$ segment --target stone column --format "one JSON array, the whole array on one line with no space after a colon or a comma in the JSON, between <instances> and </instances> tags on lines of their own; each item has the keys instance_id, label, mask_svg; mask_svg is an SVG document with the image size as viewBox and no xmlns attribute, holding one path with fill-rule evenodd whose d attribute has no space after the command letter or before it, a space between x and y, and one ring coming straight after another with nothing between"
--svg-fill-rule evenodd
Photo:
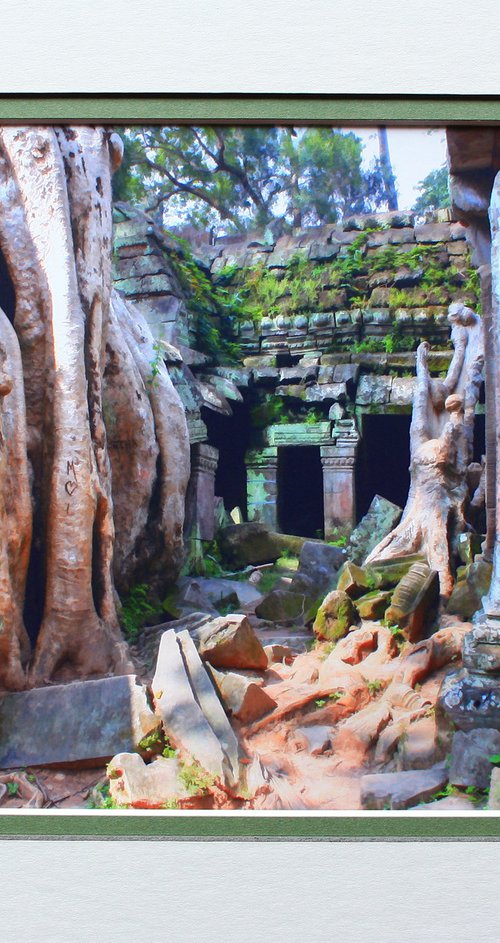
<instances>
[{"instance_id":1,"label":"stone column","mask_svg":"<svg viewBox=\"0 0 500 943\"><path fill-rule=\"evenodd\" d=\"M321 446L320 451L323 473L324 507L324 521L325 541L341 533L349 534L355 524L355 463L359 437L353 420L347 420L335 424L333 431L334 445Z\"/></svg>"},{"instance_id":2,"label":"stone column","mask_svg":"<svg viewBox=\"0 0 500 943\"><path fill-rule=\"evenodd\" d=\"M339 532L346 533L350 532L355 522L355 503L354 474L355 456L352 449L342 449L336 446L322 446L320 450L323 473L324 513L324 526L325 540L338 536Z\"/></svg>"},{"instance_id":3,"label":"stone column","mask_svg":"<svg viewBox=\"0 0 500 943\"><path fill-rule=\"evenodd\" d=\"M199 539L209 541L214 539L215 531L215 516L214 509L215 487L215 476L217 468L219 454L217 449L205 443L197 443L192 446L191 457L191 473L188 490L186 517L186 529L189 534L194 535Z\"/></svg>"},{"instance_id":4,"label":"stone column","mask_svg":"<svg viewBox=\"0 0 500 943\"><path fill-rule=\"evenodd\" d=\"M276 530L278 526L277 503L277 475L278 453L277 447L269 447L261 450L252 450L246 453L247 479L247 504L248 520L261 522L267 524L272 530Z\"/></svg>"}]
</instances>

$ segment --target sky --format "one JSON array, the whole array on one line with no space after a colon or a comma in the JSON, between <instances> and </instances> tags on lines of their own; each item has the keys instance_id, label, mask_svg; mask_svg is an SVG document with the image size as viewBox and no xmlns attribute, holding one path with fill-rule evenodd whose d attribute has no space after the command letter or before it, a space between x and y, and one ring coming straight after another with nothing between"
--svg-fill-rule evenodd
<instances>
[{"instance_id":1,"label":"sky","mask_svg":"<svg viewBox=\"0 0 500 943\"><path fill-rule=\"evenodd\" d=\"M443 128L388 128L388 141L390 154L397 185L399 210L410 209L418 196L417 185L430 171L437 169L446 162L446 134ZM363 161L366 167L379 154L377 128L347 128L360 137L364 144Z\"/></svg>"}]
</instances>

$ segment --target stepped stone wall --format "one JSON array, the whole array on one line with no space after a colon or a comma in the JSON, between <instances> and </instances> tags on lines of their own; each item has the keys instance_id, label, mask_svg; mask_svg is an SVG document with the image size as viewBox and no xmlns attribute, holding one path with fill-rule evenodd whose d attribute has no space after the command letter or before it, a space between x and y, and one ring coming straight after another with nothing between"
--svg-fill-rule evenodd
<instances>
[{"instance_id":1,"label":"stepped stone wall","mask_svg":"<svg viewBox=\"0 0 500 943\"><path fill-rule=\"evenodd\" d=\"M369 342L395 333L401 338L424 338L438 346L446 344L449 334L447 307L451 301L462 300L474 307L478 296L469 289L470 261L465 227L449 218L449 211L442 211L430 222L418 223L410 212L351 217L342 225L305 229L272 241L270 236L255 234L240 241L197 248L197 256L209 268L213 279L236 291L248 287L249 273L260 271L282 281L298 261L304 280L313 272L318 287L305 298L292 299L286 291L277 298L272 311L262 309L259 319L242 319L235 327L242 355L290 353L297 356L336 349L347 352L361 342ZM358 273L347 281L338 263L355 258ZM430 284L425 275L431 265L447 275L442 284ZM405 265L405 254L411 262Z\"/></svg>"}]
</instances>

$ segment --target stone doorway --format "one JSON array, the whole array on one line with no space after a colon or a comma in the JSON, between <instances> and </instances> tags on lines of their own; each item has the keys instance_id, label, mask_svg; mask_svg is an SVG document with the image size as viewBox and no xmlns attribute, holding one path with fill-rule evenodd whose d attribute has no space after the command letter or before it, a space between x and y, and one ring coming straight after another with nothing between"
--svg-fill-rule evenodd
<instances>
[{"instance_id":1,"label":"stone doorway","mask_svg":"<svg viewBox=\"0 0 500 943\"><path fill-rule=\"evenodd\" d=\"M278 448L278 524L280 531L305 537L322 538L324 534L323 472L319 445Z\"/></svg>"},{"instance_id":2,"label":"stone doorway","mask_svg":"<svg viewBox=\"0 0 500 943\"><path fill-rule=\"evenodd\" d=\"M219 454L215 480L215 495L223 497L225 509L230 512L234 507L239 507L245 519L247 515L247 471L245 461L246 452L249 447L251 427L247 403L231 402L232 416L226 416L207 409L202 409L202 417L208 429L208 443L217 449Z\"/></svg>"},{"instance_id":3,"label":"stone doorway","mask_svg":"<svg viewBox=\"0 0 500 943\"><path fill-rule=\"evenodd\" d=\"M403 508L406 503L409 487L409 465L410 461L409 446L409 434L411 414L369 415L365 414L362 419L362 434L359 445L356 468L356 500L357 520L359 521L367 511L374 496L378 494Z\"/></svg>"}]
</instances>

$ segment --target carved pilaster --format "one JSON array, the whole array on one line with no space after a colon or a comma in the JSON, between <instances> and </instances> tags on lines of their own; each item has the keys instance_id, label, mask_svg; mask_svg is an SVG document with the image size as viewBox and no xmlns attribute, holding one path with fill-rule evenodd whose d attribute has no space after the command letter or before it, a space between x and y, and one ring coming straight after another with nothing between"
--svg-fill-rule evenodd
<instances>
[{"instance_id":1,"label":"carved pilaster","mask_svg":"<svg viewBox=\"0 0 500 943\"><path fill-rule=\"evenodd\" d=\"M215 494L215 477L217 469L219 453L217 449L205 443L198 443L192 446L191 455L191 473L186 501L186 535L196 533L200 540L213 540L215 533L215 514L214 510Z\"/></svg>"},{"instance_id":2,"label":"carved pilaster","mask_svg":"<svg viewBox=\"0 0 500 943\"><path fill-rule=\"evenodd\" d=\"M320 453L323 470L324 516L325 540L341 532L349 532L355 524L355 469L356 455L359 437L354 426L350 425L345 431L344 435L338 434L335 445L321 446Z\"/></svg>"},{"instance_id":3,"label":"carved pilaster","mask_svg":"<svg viewBox=\"0 0 500 943\"><path fill-rule=\"evenodd\" d=\"M260 450L253 450L248 452L246 456L247 478L247 505L249 521L259 521L267 524L273 529L277 529L277 479L278 451L277 447L271 447Z\"/></svg>"}]
</instances>

